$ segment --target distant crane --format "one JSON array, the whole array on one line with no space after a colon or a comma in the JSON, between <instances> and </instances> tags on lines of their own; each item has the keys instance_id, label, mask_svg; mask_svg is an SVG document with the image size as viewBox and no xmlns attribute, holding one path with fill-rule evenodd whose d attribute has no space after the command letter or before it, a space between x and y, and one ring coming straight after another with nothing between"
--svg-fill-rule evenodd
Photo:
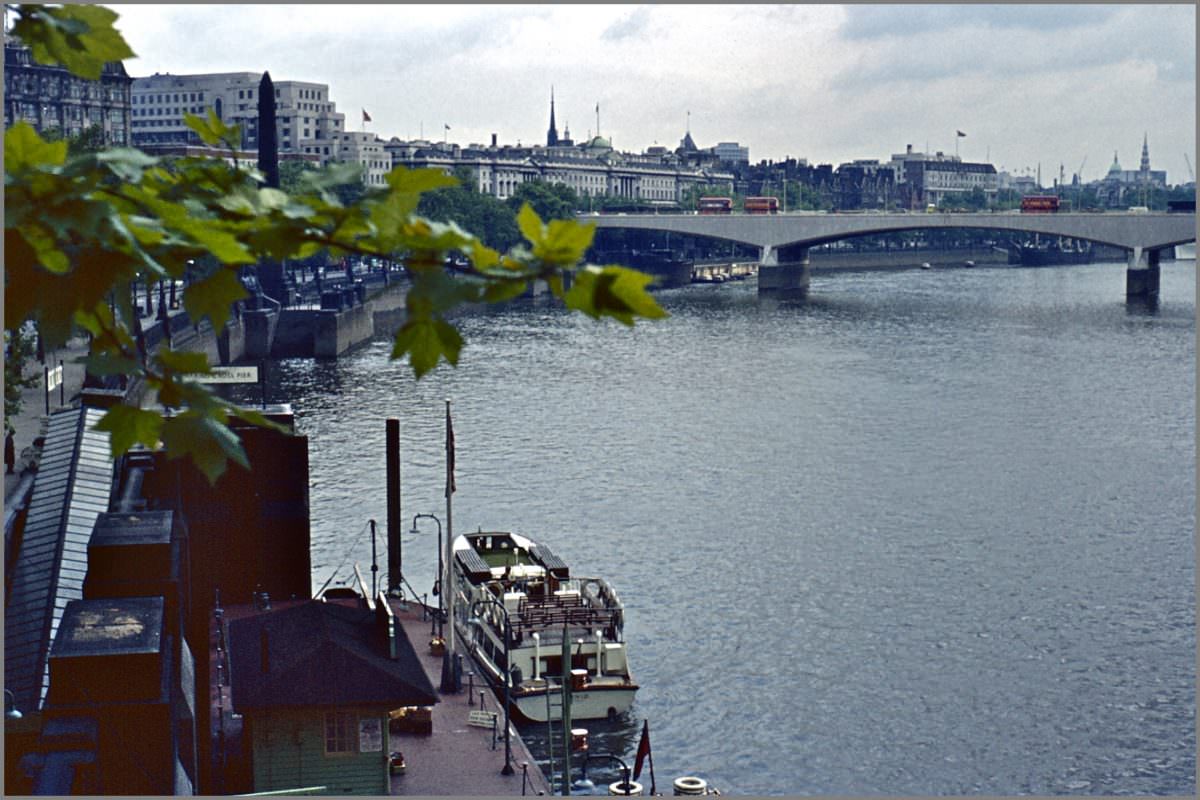
<instances>
[{"instance_id":1,"label":"distant crane","mask_svg":"<svg viewBox=\"0 0 1200 800\"><path fill-rule=\"evenodd\" d=\"M1086 163L1088 157L1089 156L1085 155L1076 173L1077 183L1082 184L1083 182L1082 175L1082 171Z\"/></svg>"},{"instance_id":2,"label":"distant crane","mask_svg":"<svg viewBox=\"0 0 1200 800\"><path fill-rule=\"evenodd\" d=\"M1190 182L1195 183L1195 177L1190 160L1185 151L1184 156L1185 162L1187 166L1189 177Z\"/></svg>"}]
</instances>

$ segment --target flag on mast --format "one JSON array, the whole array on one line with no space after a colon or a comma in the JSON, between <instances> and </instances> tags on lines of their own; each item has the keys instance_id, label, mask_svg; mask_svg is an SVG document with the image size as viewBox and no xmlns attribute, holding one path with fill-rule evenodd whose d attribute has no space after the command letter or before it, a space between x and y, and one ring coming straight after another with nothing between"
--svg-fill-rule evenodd
<instances>
[{"instance_id":1,"label":"flag on mast","mask_svg":"<svg viewBox=\"0 0 1200 800\"><path fill-rule=\"evenodd\" d=\"M450 411L449 402L447 402L446 409L446 436L447 474L445 495L448 499L456 490L456 486L454 474L455 462L455 441Z\"/></svg>"},{"instance_id":2,"label":"flag on mast","mask_svg":"<svg viewBox=\"0 0 1200 800\"><path fill-rule=\"evenodd\" d=\"M968 135L960 130L956 130L957 137L965 137Z\"/></svg>"},{"instance_id":3,"label":"flag on mast","mask_svg":"<svg viewBox=\"0 0 1200 800\"><path fill-rule=\"evenodd\" d=\"M364 108L362 111L362 119L364 123L373 121L371 117Z\"/></svg>"},{"instance_id":4,"label":"flag on mast","mask_svg":"<svg viewBox=\"0 0 1200 800\"><path fill-rule=\"evenodd\" d=\"M644 761L649 760L649 764L651 779L651 787L650 794L654 796L656 789L654 778L653 762L650 745L648 726L648 720L644 720L641 738L637 750L634 768L632 775L632 780L637 780L641 773Z\"/></svg>"}]
</instances>

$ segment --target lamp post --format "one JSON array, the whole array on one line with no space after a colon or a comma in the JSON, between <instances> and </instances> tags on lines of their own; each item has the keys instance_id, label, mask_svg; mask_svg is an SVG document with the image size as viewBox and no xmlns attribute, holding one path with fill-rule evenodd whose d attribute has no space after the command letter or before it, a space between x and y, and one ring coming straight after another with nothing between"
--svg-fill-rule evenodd
<instances>
[{"instance_id":1,"label":"lamp post","mask_svg":"<svg viewBox=\"0 0 1200 800\"><path fill-rule=\"evenodd\" d=\"M500 774L508 775L515 774L511 762L510 725L510 693L511 677L509 660L510 656L511 624L507 609L499 601L487 599L475 600L471 607L471 623L482 627L483 623L477 610L488 605L494 606L503 614L504 622L503 632L504 642L504 667L501 671L501 678L504 683L505 728L504 732L505 750L505 764Z\"/></svg>"},{"instance_id":2,"label":"lamp post","mask_svg":"<svg viewBox=\"0 0 1200 800\"><path fill-rule=\"evenodd\" d=\"M437 577L434 582L433 592L438 598L438 608L439 636L443 634L442 626L444 626L444 607L442 599L443 591L447 588L441 585L443 573L442 530L440 519L432 514L418 513L413 518L411 533L415 535L419 533L418 520L424 518L432 519L437 524L438 558L438 566ZM447 651L445 658L450 657Z\"/></svg>"},{"instance_id":3,"label":"lamp post","mask_svg":"<svg viewBox=\"0 0 1200 800\"><path fill-rule=\"evenodd\" d=\"M17 709L15 697L14 693L10 690L6 688L4 690L6 711L5 709L5 716L7 720L18 720L23 717L22 713Z\"/></svg>"},{"instance_id":4,"label":"lamp post","mask_svg":"<svg viewBox=\"0 0 1200 800\"><path fill-rule=\"evenodd\" d=\"M606 759L615 761L621 766L623 773L623 780L621 785L624 795L631 795L632 785L630 778L630 769L626 763L618 756L608 753L585 753L582 766L583 780L587 780L586 770L588 761L595 759Z\"/></svg>"}]
</instances>

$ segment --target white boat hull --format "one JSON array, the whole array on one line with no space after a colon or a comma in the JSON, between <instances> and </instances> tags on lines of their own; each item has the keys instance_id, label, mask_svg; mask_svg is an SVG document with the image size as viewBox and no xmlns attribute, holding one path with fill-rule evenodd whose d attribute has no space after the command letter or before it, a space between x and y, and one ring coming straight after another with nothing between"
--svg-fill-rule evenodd
<instances>
[{"instance_id":1,"label":"white boat hull","mask_svg":"<svg viewBox=\"0 0 1200 800\"><path fill-rule=\"evenodd\" d=\"M630 710L638 687L626 684L612 686L594 685L571 692L571 720L611 719ZM531 722L546 722L548 716L547 691L543 689L523 693L512 701L522 717ZM560 688L554 685L550 690L549 713L554 721L561 721L561 709Z\"/></svg>"}]
</instances>

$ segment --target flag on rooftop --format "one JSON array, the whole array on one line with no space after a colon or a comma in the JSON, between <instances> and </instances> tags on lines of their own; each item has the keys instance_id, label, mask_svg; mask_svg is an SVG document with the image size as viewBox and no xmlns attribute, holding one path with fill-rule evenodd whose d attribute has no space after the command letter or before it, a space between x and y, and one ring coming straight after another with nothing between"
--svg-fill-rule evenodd
<instances>
[{"instance_id":1,"label":"flag on rooftop","mask_svg":"<svg viewBox=\"0 0 1200 800\"><path fill-rule=\"evenodd\" d=\"M372 121L371 117L365 109L363 109L362 112L363 123Z\"/></svg>"},{"instance_id":2,"label":"flag on rooftop","mask_svg":"<svg viewBox=\"0 0 1200 800\"><path fill-rule=\"evenodd\" d=\"M957 131L956 132L958 137L965 137L968 135L960 130L959 130Z\"/></svg>"}]
</instances>

